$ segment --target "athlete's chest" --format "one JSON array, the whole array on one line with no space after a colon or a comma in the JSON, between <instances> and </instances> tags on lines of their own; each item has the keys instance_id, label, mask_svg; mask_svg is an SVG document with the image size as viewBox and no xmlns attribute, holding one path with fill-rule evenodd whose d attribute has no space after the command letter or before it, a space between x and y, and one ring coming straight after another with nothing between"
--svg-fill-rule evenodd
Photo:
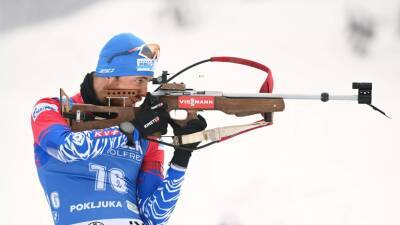
<instances>
[{"instance_id":1,"label":"athlete's chest","mask_svg":"<svg viewBox=\"0 0 400 225\"><path fill-rule=\"evenodd\" d=\"M96 169L92 168L102 168L101 170L107 171L110 173L116 173L120 177L124 177L130 180L136 179L144 158L145 152L141 147L130 147L126 146L124 147L114 148L105 150L102 154L92 159L79 162L80 167L85 167L89 168L89 172Z\"/></svg>"},{"instance_id":2,"label":"athlete's chest","mask_svg":"<svg viewBox=\"0 0 400 225\"><path fill-rule=\"evenodd\" d=\"M136 180L142 164L146 150L139 145L131 147L126 146L122 147L107 149L97 156L86 160L80 160L65 164L53 158L47 163L46 170L51 173L62 174L79 177L81 177L92 180L101 180L105 182L112 181L109 179L114 179L119 178L127 181L128 182Z\"/></svg>"},{"instance_id":3,"label":"athlete's chest","mask_svg":"<svg viewBox=\"0 0 400 225\"><path fill-rule=\"evenodd\" d=\"M102 154L90 159L78 161L70 163L64 166L57 165L50 163L47 172L51 173L55 172L60 175L64 173L63 177L76 185L83 187L79 190L82 190L101 192L105 191L122 194L128 194L129 190L134 190L136 186L136 181L141 167L145 152L139 148L129 147L120 148L105 150Z\"/></svg>"}]
</instances>

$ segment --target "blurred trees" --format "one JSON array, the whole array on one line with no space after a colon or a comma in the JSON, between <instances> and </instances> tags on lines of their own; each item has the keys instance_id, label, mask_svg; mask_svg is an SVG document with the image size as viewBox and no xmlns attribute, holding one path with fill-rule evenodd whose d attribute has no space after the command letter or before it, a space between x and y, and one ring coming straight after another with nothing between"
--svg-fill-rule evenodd
<instances>
[{"instance_id":1,"label":"blurred trees","mask_svg":"<svg viewBox=\"0 0 400 225\"><path fill-rule=\"evenodd\" d=\"M350 45L352 49L355 53L363 56L368 54L369 47L376 35L376 30L377 24L374 18L371 14L366 11L358 9L352 9L354 10L348 11L346 21L347 25L346 27L348 39Z\"/></svg>"},{"instance_id":2,"label":"blurred trees","mask_svg":"<svg viewBox=\"0 0 400 225\"><path fill-rule=\"evenodd\" d=\"M163 0L163 5L159 11L158 16L160 21L169 20L172 24L181 29L186 29L192 26L196 25L196 20L197 22L199 18L196 8L196 2L193 0Z\"/></svg>"},{"instance_id":3,"label":"blurred trees","mask_svg":"<svg viewBox=\"0 0 400 225\"><path fill-rule=\"evenodd\" d=\"M59 17L75 11L81 8L93 4L102 0L69 0L65 1L55 0L0 0L0 33L22 26L32 24L46 20L46 19Z\"/></svg>"}]
</instances>

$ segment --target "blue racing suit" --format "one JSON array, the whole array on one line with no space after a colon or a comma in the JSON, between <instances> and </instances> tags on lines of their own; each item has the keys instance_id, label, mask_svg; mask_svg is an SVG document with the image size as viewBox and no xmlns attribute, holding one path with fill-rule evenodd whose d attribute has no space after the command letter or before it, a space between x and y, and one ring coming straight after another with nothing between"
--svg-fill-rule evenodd
<instances>
[{"instance_id":1,"label":"blue racing suit","mask_svg":"<svg viewBox=\"0 0 400 225\"><path fill-rule=\"evenodd\" d=\"M177 202L185 173L184 169L170 166L164 179L163 172L164 154L162 148L159 144L142 139L136 129L133 134L134 148L127 145L127 137L116 127L78 132L72 132L65 119L61 116L59 99L54 98L46 98L40 100L34 107L31 117L34 140L35 160L40 181L46 195L53 217L54 223L58 225L76 224L81 225L117 225L166 224ZM78 93L69 100L73 103L83 103L82 96Z\"/></svg>"}]
</instances>

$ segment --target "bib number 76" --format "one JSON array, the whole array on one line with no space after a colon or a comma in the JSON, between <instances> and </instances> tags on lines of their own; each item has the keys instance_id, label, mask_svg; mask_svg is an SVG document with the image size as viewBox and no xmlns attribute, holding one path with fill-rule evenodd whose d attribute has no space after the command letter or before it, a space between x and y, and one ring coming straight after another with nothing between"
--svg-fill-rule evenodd
<instances>
[{"instance_id":1,"label":"bib number 76","mask_svg":"<svg viewBox=\"0 0 400 225\"><path fill-rule=\"evenodd\" d=\"M119 193L124 194L128 192L127 184L125 180L125 175L123 170L116 168L107 169L106 167L101 165L90 163L89 166L89 171L95 172L96 174L95 190L98 191L104 191L106 190L107 178L113 190Z\"/></svg>"}]
</instances>

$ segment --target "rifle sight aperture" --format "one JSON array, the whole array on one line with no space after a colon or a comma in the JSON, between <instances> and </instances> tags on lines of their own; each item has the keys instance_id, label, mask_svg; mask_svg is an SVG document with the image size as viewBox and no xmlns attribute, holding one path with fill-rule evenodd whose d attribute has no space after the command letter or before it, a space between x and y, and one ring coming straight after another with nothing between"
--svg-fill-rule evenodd
<instances>
[{"instance_id":1,"label":"rifle sight aperture","mask_svg":"<svg viewBox=\"0 0 400 225\"><path fill-rule=\"evenodd\" d=\"M153 84L163 84L168 82L168 80L167 76L169 75L168 71L162 71L162 75L158 77L155 78L151 78L153 79L151 80Z\"/></svg>"}]
</instances>

